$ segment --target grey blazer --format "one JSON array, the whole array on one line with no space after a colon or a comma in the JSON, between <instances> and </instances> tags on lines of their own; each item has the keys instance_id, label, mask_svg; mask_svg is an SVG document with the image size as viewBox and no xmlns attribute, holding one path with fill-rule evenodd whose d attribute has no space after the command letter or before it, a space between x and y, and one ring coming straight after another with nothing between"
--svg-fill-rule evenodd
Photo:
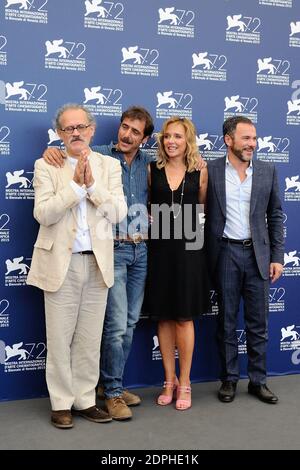
<instances>
[{"instance_id":1,"label":"grey blazer","mask_svg":"<svg viewBox=\"0 0 300 470\"><path fill-rule=\"evenodd\" d=\"M283 214L279 194L279 190L275 166L269 163L253 160L253 175L250 208L250 227L254 250L255 255L260 274L265 280L269 278L269 268L270 262L274 262L283 264L284 253L283 230ZM226 161L226 157L214 160L208 163L208 173L207 214L205 226L205 243L208 259L208 263L211 274L213 275L217 262L226 219L225 167Z\"/></svg>"}]
</instances>

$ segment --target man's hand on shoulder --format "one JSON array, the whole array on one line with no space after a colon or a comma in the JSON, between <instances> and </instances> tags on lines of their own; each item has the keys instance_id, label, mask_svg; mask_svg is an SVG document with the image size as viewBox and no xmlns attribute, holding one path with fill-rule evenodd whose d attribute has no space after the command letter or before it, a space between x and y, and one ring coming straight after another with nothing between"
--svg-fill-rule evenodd
<instances>
[{"instance_id":1,"label":"man's hand on shoulder","mask_svg":"<svg viewBox=\"0 0 300 470\"><path fill-rule=\"evenodd\" d=\"M196 168L197 171L201 171L203 169L207 167L207 163L199 153L199 157L198 162Z\"/></svg>"},{"instance_id":2,"label":"man's hand on shoulder","mask_svg":"<svg viewBox=\"0 0 300 470\"><path fill-rule=\"evenodd\" d=\"M64 165L64 160L66 156L65 152L56 147L49 147L44 151L42 156L45 161L49 164L58 168L63 167Z\"/></svg>"}]
</instances>

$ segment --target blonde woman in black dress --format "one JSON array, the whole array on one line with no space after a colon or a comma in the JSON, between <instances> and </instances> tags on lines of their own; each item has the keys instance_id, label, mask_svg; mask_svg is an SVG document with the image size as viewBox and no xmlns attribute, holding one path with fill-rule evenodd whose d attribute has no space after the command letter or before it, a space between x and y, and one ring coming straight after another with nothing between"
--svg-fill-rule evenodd
<instances>
[{"instance_id":1,"label":"blonde woman in black dress","mask_svg":"<svg viewBox=\"0 0 300 470\"><path fill-rule=\"evenodd\" d=\"M203 206L205 202L207 186L207 168L197 171L199 164L199 154L196 142L196 133L193 123L187 118L173 117L164 122L162 130L158 135L158 161L150 164L149 173L150 198L152 222L149 245L148 274L143 311L158 323L158 335L165 376L163 389L157 400L157 404L164 406L169 404L176 398L176 409L185 410L191 407L191 392L190 375L194 345L194 320L207 311L209 288L203 244L203 231L204 225ZM177 378L175 367L175 352L177 347L179 358L179 374Z\"/></svg>"}]
</instances>

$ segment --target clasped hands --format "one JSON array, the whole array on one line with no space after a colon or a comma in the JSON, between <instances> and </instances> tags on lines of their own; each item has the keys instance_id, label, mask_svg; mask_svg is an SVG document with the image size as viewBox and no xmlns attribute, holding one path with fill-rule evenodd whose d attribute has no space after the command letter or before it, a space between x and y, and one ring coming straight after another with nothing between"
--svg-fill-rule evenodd
<instances>
[{"instance_id":1,"label":"clasped hands","mask_svg":"<svg viewBox=\"0 0 300 470\"><path fill-rule=\"evenodd\" d=\"M78 158L77 164L75 168L74 176L73 178L74 182L81 186L85 185L87 189L88 188L91 187L94 183L94 179L92 173L89 161L88 160L88 153L90 153L86 150L83 150Z\"/></svg>"}]
</instances>

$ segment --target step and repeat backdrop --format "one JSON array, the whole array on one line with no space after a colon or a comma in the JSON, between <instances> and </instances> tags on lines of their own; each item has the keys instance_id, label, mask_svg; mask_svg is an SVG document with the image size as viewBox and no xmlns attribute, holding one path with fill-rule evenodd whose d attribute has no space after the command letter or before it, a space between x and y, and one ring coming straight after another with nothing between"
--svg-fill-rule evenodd
<instances>
[{"instance_id":1,"label":"step and repeat backdrop","mask_svg":"<svg viewBox=\"0 0 300 470\"><path fill-rule=\"evenodd\" d=\"M225 152L222 136L222 121L230 115L244 115L256 122L258 133L257 159L275 163L278 171L284 211L285 251L283 276L270 290L268 369L270 375L300 373L300 320L299 316L300 244L299 236L300 188L300 0L173 0L124 0L120 1L92 0L0 0L0 311L0 400L45 396L47 392L44 378L46 350L43 297L40 291L25 284L38 227L32 216L34 193L32 185L34 162L47 146L60 146L60 142L52 126L52 119L57 108L66 102L78 102L86 105L96 116L98 127L94 142L101 145L115 139L122 110L133 104L145 105L155 119L157 132L161 127L163 120L175 114L191 118L197 129L197 143L206 160L220 158ZM136 329L133 347L126 370L126 384L139 386L162 383L162 365L155 325L142 318ZM218 362L215 341L217 307L215 292L211 291L211 309L196 325L197 338L192 373L193 381L215 380L218 376ZM246 377L246 338L242 318L237 331L242 376ZM154 135L145 146L145 151L156 154L156 144Z\"/></svg>"}]
</instances>

